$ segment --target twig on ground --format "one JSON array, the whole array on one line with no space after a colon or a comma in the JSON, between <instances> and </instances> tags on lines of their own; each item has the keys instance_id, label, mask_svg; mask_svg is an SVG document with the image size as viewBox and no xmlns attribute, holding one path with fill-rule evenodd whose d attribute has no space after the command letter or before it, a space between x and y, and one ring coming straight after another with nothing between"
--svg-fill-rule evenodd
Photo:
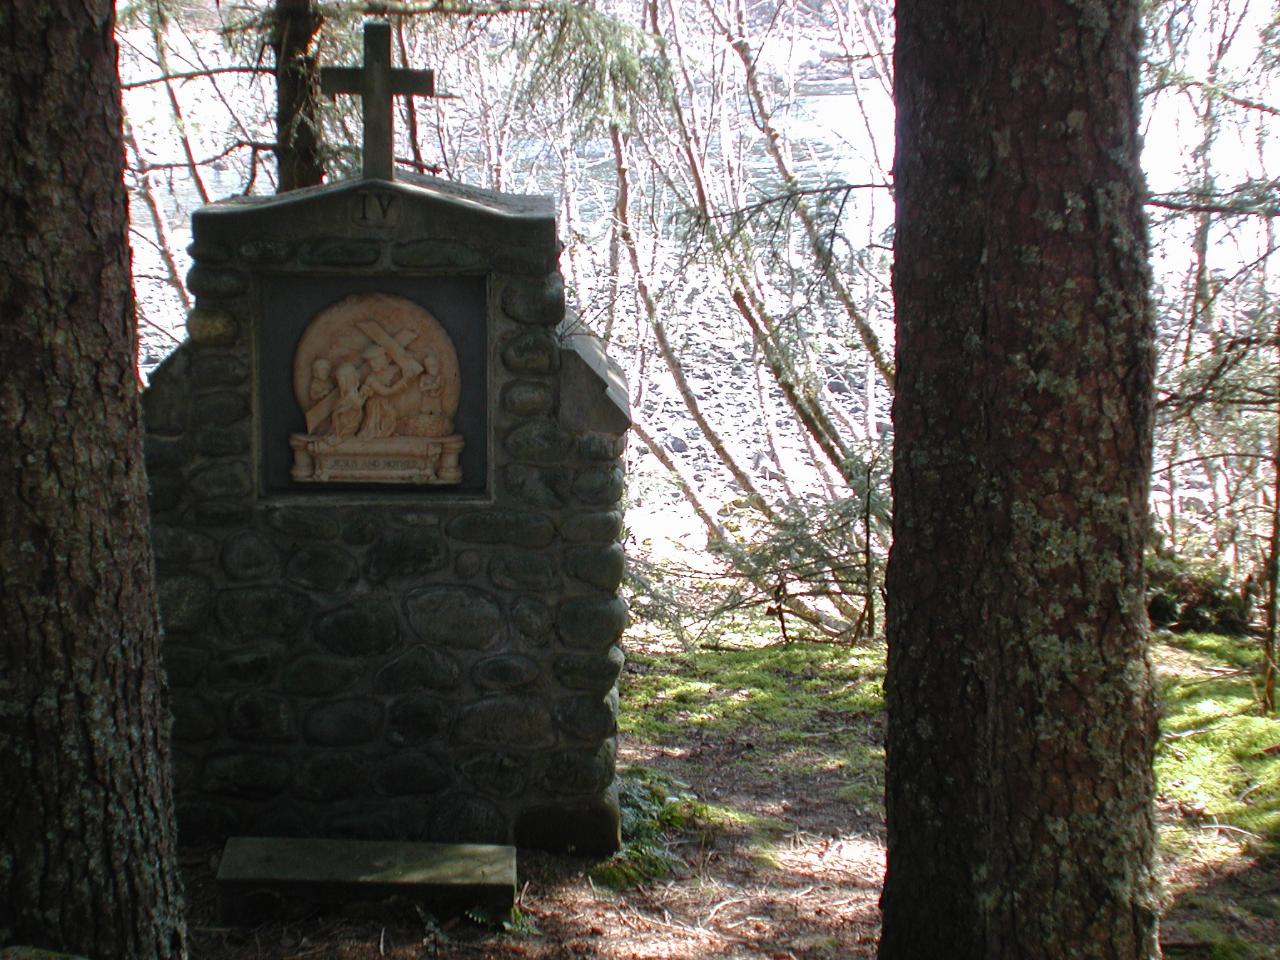
<instances>
[{"instance_id":1,"label":"twig on ground","mask_svg":"<svg viewBox=\"0 0 1280 960\"><path fill-rule=\"evenodd\" d=\"M1211 725L1206 727L1198 728L1192 730L1179 732L1166 732L1162 733L1163 739L1170 740L1175 740L1192 737L1207 732L1212 729Z\"/></svg>"},{"instance_id":2,"label":"twig on ground","mask_svg":"<svg viewBox=\"0 0 1280 960\"><path fill-rule=\"evenodd\" d=\"M1237 798L1237 802L1243 802L1251 794L1259 789L1264 784L1260 783L1255 783L1244 790Z\"/></svg>"},{"instance_id":3,"label":"twig on ground","mask_svg":"<svg viewBox=\"0 0 1280 960\"><path fill-rule=\"evenodd\" d=\"M1253 840L1260 840L1261 838L1256 834L1238 827L1227 824L1211 823L1200 825L1200 830L1236 833Z\"/></svg>"},{"instance_id":4,"label":"twig on ground","mask_svg":"<svg viewBox=\"0 0 1280 960\"><path fill-rule=\"evenodd\" d=\"M714 907L703 921L703 925L709 924L719 911L728 906L750 902L751 898L738 898L721 901Z\"/></svg>"}]
</instances>

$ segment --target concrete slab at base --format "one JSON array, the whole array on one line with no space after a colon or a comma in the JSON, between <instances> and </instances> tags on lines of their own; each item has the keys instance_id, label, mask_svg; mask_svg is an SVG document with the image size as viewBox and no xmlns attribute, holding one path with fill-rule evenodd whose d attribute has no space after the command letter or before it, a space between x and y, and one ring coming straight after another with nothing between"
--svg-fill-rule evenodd
<instances>
[{"instance_id":1,"label":"concrete slab at base","mask_svg":"<svg viewBox=\"0 0 1280 960\"><path fill-rule=\"evenodd\" d=\"M258 923L281 910L300 906L333 905L398 898L418 903L438 916L478 909L490 916L508 916L514 904L516 873L516 848L500 845L243 837L233 837L226 843L216 879L224 923Z\"/></svg>"}]
</instances>

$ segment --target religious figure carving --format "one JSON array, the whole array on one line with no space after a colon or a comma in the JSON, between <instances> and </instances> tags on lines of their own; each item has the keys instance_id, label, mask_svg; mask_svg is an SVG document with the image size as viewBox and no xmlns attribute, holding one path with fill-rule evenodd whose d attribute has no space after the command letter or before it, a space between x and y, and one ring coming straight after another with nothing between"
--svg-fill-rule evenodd
<instances>
[{"instance_id":1,"label":"religious figure carving","mask_svg":"<svg viewBox=\"0 0 1280 960\"><path fill-rule=\"evenodd\" d=\"M307 327L294 354L294 393L305 416L306 432L289 438L294 454L292 477L302 482L369 482L443 485L461 482L459 457L465 441L452 431L461 385L456 353L446 330L424 309L406 298L379 293L351 295L320 312Z\"/></svg>"}]
</instances>

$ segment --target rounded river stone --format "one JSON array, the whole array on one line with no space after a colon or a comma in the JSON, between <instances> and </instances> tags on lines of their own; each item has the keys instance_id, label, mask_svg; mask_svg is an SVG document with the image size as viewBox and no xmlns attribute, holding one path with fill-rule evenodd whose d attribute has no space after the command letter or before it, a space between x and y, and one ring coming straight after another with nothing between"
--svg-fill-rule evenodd
<instances>
[{"instance_id":1,"label":"rounded river stone","mask_svg":"<svg viewBox=\"0 0 1280 960\"><path fill-rule=\"evenodd\" d=\"M428 833L429 839L438 842L471 843L508 843L510 838L510 831L506 819L497 808L490 803L477 797L455 795L441 800L433 810Z\"/></svg>"},{"instance_id":2,"label":"rounded river stone","mask_svg":"<svg viewBox=\"0 0 1280 960\"><path fill-rule=\"evenodd\" d=\"M210 561L217 553L217 544L214 539L204 534L176 527L157 525L152 527L152 540L154 553L158 562L181 565Z\"/></svg>"},{"instance_id":3,"label":"rounded river stone","mask_svg":"<svg viewBox=\"0 0 1280 960\"><path fill-rule=\"evenodd\" d=\"M568 542L587 542L610 543L617 540L621 535L623 527L622 513L615 511L605 511L574 514L561 522L560 529L561 536Z\"/></svg>"},{"instance_id":4,"label":"rounded river stone","mask_svg":"<svg viewBox=\"0 0 1280 960\"><path fill-rule=\"evenodd\" d=\"M618 691L611 691L604 695L569 696L556 704L556 722L561 729L575 739L597 741L606 739L618 732Z\"/></svg>"},{"instance_id":5,"label":"rounded river stone","mask_svg":"<svg viewBox=\"0 0 1280 960\"><path fill-rule=\"evenodd\" d=\"M550 713L543 702L532 697L510 696L498 696L483 699L464 708L460 713L455 729L455 736L460 742L501 747L519 747L527 749L549 746L555 740Z\"/></svg>"},{"instance_id":6,"label":"rounded river stone","mask_svg":"<svg viewBox=\"0 0 1280 960\"><path fill-rule=\"evenodd\" d=\"M544 646L551 638L553 625L551 612L545 603L531 596L521 596L513 602L511 610L511 621L516 630L529 642L538 646Z\"/></svg>"},{"instance_id":7,"label":"rounded river stone","mask_svg":"<svg viewBox=\"0 0 1280 960\"><path fill-rule=\"evenodd\" d=\"M534 330L514 338L502 348L502 360L508 370L517 374L546 374L554 372L559 368L559 347L553 335L542 331Z\"/></svg>"},{"instance_id":8,"label":"rounded river stone","mask_svg":"<svg viewBox=\"0 0 1280 960\"><path fill-rule=\"evenodd\" d=\"M218 614L229 628L243 635L263 634L274 635L286 635L297 629L309 613L310 603L305 596L289 590L268 586L237 588L220 592L215 603Z\"/></svg>"},{"instance_id":9,"label":"rounded river stone","mask_svg":"<svg viewBox=\"0 0 1280 960\"><path fill-rule=\"evenodd\" d=\"M555 709L555 719L560 728L573 738L588 741L599 741L613 736L617 730L616 714L617 710L616 694L612 693L603 696L595 695L576 696L563 699L558 702Z\"/></svg>"},{"instance_id":10,"label":"rounded river stone","mask_svg":"<svg viewBox=\"0 0 1280 960\"><path fill-rule=\"evenodd\" d=\"M508 510L487 510L464 514L454 519L448 526L448 533L451 538L474 543L506 545L530 548L540 548L550 545L555 537L555 525L543 514Z\"/></svg>"},{"instance_id":11,"label":"rounded river stone","mask_svg":"<svg viewBox=\"0 0 1280 960\"><path fill-rule=\"evenodd\" d=\"M382 245L377 239L363 239L338 236L317 239L306 242L299 251L299 260L303 265L318 266L336 266L344 268L360 266L371 266L377 263L381 255Z\"/></svg>"},{"instance_id":12,"label":"rounded river stone","mask_svg":"<svg viewBox=\"0 0 1280 960\"><path fill-rule=\"evenodd\" d=\"M333 653L348 656L364 656L388 652L395 646L399 636L399 628L397 614L389 601L369 598L360 600L326 613L317 618L312 632L316 641Z\"/></svg>"},{"instance_id":13,"label":"rounded river stone","mask_svg":"<svg viewBox=\"0 0 1280 960\"><path fill-rule=\"evenodd\" d=\"M339 534L339 522L331 508L281 507L268 512L268 523L275 529L288 536L304 540L334 540Z\"/></svg>"},{"instance_id":14,"label":"rounded river stone","mask_svg":"<svg viewBox=\"0 0 1280 960\"><path fill-rule=\"evenodd\" d=\"M243 646L218 655L210 664L208 671L209 682L216 685L239 686L260 686L270 684L283 657L283 647L278 644L257 644Z\"/></svg>"},{"instance_id":15,"label":"rounded river stone","mask_svg":"<svg viewBox=\"0 0 1280 960\"><path fill-rule=\"evenodd\" d=\"M198 261L210 264L225 264L231 259L231 251L227 247L206 240L194 241L187 247L187 251L194 261Z\"/></svg>"},{"instance_id":16,"label":"rounded river stone","mask_svg":"<svg viewBox=\"0 0 1280 960\"><path fill-rule=\"evenodd\" d=\"M243 694L233 700L228 710L227 728L229 733L237 739L253 742L290 742L297 738L292 708L288 700L277 695L257 691Z\"/></svg>"},{"instance_id":17,"label":"rounded river stone","mask_svg":"<svg viewBox=\"0 0 1280 960\"><path fill-rule=\"evenodd\" d=\"M158 382L154 374L152 383L143 394L143 405L145 426L148 434L179 434L186 429L188 410L185 391L175 385Z\"/></svg>"},{"instance_id":18,"label":"rounded river stone","mask_svg":"<svg viewBox=\"0 0 1280 960\"><path fill-rule=\"evenodd\" d=\"M582 503L595 506L609 506L621 499L625 488L625 480L622 470L616 467L594 466L580 469L575 475L573 483L573 492Z\"/></svg>"},{"instance_id":19,"label":"rounded river stone","mask_svg":"<svg viewBox=\"0 0 1280 960\"><path fill-rule=\"evenodd\" d=\"M530 507L537 508L558 508L566 502L571 482L570 474L561 468L539 468L525 464L508 464L504 473L506 486L510 496Z\"/></svg>"},{"instance_id":20,"label":"rounded river stone","mask_svg":"<svg viewBox=\"0 0 1280 960\"><path fill-rule=\"evenodd\" d=\"M227 387L239 387L247 382L249 374L248 363L240 356L235 354L213 353L203 350L195 356L191 378L193 383L200 388Z\"/></svg>"},{"instance_id":21,"label":"rounded river stone","mask_svg":"<svg viewBox=\"0 0 1280 960\"><path fill-rule=\"evenodd\" d=\"M203 790L207 793L220 794L252 799L265 799L278 795L289 780L290 768L288 760L275 754L247 753L234 753L214 756L206 760L202 781Z\"/></svg>"},{"instance_id":22,"label":"rounded river stone","mask_svg":"<svg viewBox=\"0 0 1280 960\"><path fill-rule=\"evenodd\" d=\"M454 573L459 579L468 580L475 578L482 570L484 565L483 560L479 552L475 550L460 550L455 558Z\"/></svg>"},{"instance_id":23,"label":"rounded river stone","mask_svg":"<svg viewBox=\"0 0 1280 960\"><path fill-rule=\"evenodd\" d=\"M363 698L350 698L316 706L307 714L304 724L304 731L309 741L324 746L349 746L367 742L375 738L381 725L383 710L382 705L375 700Z\"/></svg>"},{"instance_id":24,"label":"rounded river stone","mask_svg":"<svg viewBox=\"0 0 1280 960\"><path fill-rule=\"evenodd\" d=\"M437 792L445 787L451 779L450 771L436 758L426 754L416 753L401 753L392 756L380 765L373 776L373 786L378 793L388 796L418 795Z\"/></svg>"},{"instance_id":25,"label":"rounded river stone","mask_svg":"<svg viewBox=\"0 0 1280 960\"><path fill-rule=\"evenodd\" d=\"M315 546L300 550L290 559L286 572L287 579L301 586L324 592L337 592L355 580L359 572L356 560L346 550L333 546Z\"/></svg>"},{"instance_id":26,"label":"rounded river stone","mask_svg":"<svg viewBox=\"0 0 1280 960\"><path fill-rule=\"evenodd\" d=\"M213 586L207 578L191 575L160 577L158 581L158 593L161 615L166 631L176 631L197 630L207 624L213 598Z\"/></svg>"},{"instance_id":27,"label":"rounded river stone","mask_svg":"<svg viewBox=\"0 0 1280 960\"><path fill-rule=\"evenodd\" d=\"M388 712L387 740L395 746L409 746L421 744L436 736L444 727L447 717L447 709L443 703L434 697L423 694L413 694L399 698L393 702Z\"/></svg>"},{"instance_id":28,"label":"rounded river stone","mask_svg":"<svg viewBox=\"0 0 1280 960\"><path fill-rule=\"evenodd\" d=\"M240 245L239 252L242 259L251 263L278 264L290 259L293 254L293 244L287 241L268 239L249 240Z\"/></svg>"},{"instance_id":29,"label":"rounded river stone","mask_svg":"<svg viewBox=\"0 0 1280 960\"><path fill-rule=\"evenodd\" d=\"M590 585L606 591L616 591L620 585L624 574L625 558L621 545L615 543L607 546L596 546L572 548L565 551L567 566L571 574L578 579Z\"/></svg>"},{"instance_id":30,"label":"rounded river stone","mask_svg":"<svg viewBox=\"0 0 1280 960\"><path fill-rule=\"evenodd\" d=\"M383 529L384 522L381 518L372 512L364 510L352 510L345 513L341 520L341 534L343 542L352 546L366 546L374 542Z\"/></svg>"},{"instance_id":31,"label":"rounded river stone","mask_svg":"<svg viewBox=\"0 0 1280 960\"><path fill-rule=\"evenodd\" d=\"M461 673L457 660L447 652L417 645L387 664L375 677L374 690L379 693L410 693L424 688L451 689L456 685Z\"/></svg>"},{"instance_id":32,"label":"rounded river stone","mask_svg":"<svg viewBox=\"0 0 1280 960\"><path fill-rule=\"evenodd\" d=\"M540 672L539 664L529 657L516 654L505 654L481 660L472 668L472 677L478 686L489 689L514 689L529 685L536 680Z\"/></svg>"},{"instance_id":33,"label":"rounded river stone","mask_svg":"<svg viewBox=\"0 0 1280 960\"><path fill-rule=\"evenodd\" d=\"M618 597L603 598L573 598L560 604L557 616L557 626L561 639L567 646L579 649L594 649L603 650L617 642L628 622L626 603Z\"/></svg>"},{"instance_id":34,"label":"rounded river stone","mask_svg":"<svg viewBox=\"0 0 1280 960\"><path fill-rule=\"evenodd\" d=\"M517 279L509 281L503 290L501 297L502 308L507 315L518 322L544 326L553 326L563 319L565 311L563 279L558 272L539 279Z\"/></svg>"},{"instance_id":35,"label":"rounded river stone","mask_svg":"<svg viewBox=\"0 0 1280 960\"><path fill-rule=\"evenodd\" d=\"M436 587L421 591L409 597L406 602L410 624L416 633L426 641L464 649L482 649L490 645L499 635L504 625L504 619L498 605L479 591L461 587Z\"/></svg>"},{"instance_id":36,"label":"rounded river stone","mask_svg":"<svg viewBox=\"0 0 1280 960\"><path fill-rule=\"evenodd\" d=\"M626 434L620 434L596 432L581 435L578 440L578 456L584 460L600 462L613 461L621 458L625 452L626 444Z\"/></svg>"},{"instance_id":37,"label":"rounded river stone","mask_svg":"<svg viewBox=\"0 0 1280 960\"><path fill-rule=\"evenodd\" d=\"M560 584L560 575L552 556L545 553L511 551L496 557L490 562L489 573L492 583L500 589L513 590L546 591Z\"/></svg>"},{"instance_id":38,"label":"rounded river stone","mask_svg":"<svg viewBox=\"0 0 1280 960\"><path fill-rule=\"evenodd\" d=\"M555 657L553 671L556 678L566 688L604 693L611 689L616 682L624 663L624 655L619 647L613 646L603 655L579 654L565 654Z\"/></svg>"},{"instance_id":39,"label":"rounded river stone","mask_svg":"<svg viewBox=\"0 0 1280 960\"><path fill-rule=\"evenodd\" d=\"M203 393L197 397L191 412L191 422L197 426L232 426L246 419L250 412L248 397L240 392L221 391Z\"/></svg>"},{"instance_id":40,"label":"rounded river stone","mask_svg":"<svg viewBox=\"0 0 1280 960\"><path fill-rule=\"evenodd\" d=\"M431 268L453 270L473 271L485 266L485 257L471 245L458 239L425 238L405 243L395 244L392 249L392 261L396 266L410 268Z\"/></svg>"},{"instance_id":41,"label":"rounded river stone","mask_svg":"<svg viewBox=\"0 0 1280 960\"><path fill-rule=\"evenodd\" d=\"M524 791L528 778L528 763L521 755L499 751L477 751L471 753L458 764L463 775L471 785L481 792L506 797L518 795Z\"/></svg>"},{"instance_id":42,"label":"rounded river stone","mask_svg":"<svg viewBox=\"0 0 1280 960\"><path fill-rule=\"evenodd\" d=\"M196 430L192 442L192 446L196 453L211 457L229 456L247 453L250 448L250 435L245 426L222 427L216 426L205 426Z\"/></svg>"},{"instance_id":43,"label":"rounded river stone","mask_svg":"<svg viewBox=\"0 0 1280 960\"><path fill-rule=\"evenodd\" d=\"M550 413L555 407L555 392L551 385L542 381L528 380L516 380L506 385L502 390L501 401L504 410L522 417L529 417Z\"/></svg>"},{"instance_id":44,"label":"rounded river stone","mask_svg":"<svg viewBox=\"0 0 1280 960\"><path fill-rule=\"evenodd\" d=\"M389 529L379 538L370 551L367 563L368 578L376 583L419 577L444 568L448 561L447 553L444 541L437 530L432 528Z\"/></svg>"},{"instance_id":45,"label":"rounded river stone","mask_svg":"<svg viewBox=\"0 0 1280 960\"><path fill-rule=\"evenodd\" d=\"M349 798L360 792L368 778L368 763L361 755L326 751L309 756L299 763L291 784L292 792L300 799L325 802Z\"/></svg>"},{"instance_id":46,"label":"rounded river stone","mask_svg":"<svg viewBox=\"0 0 1280 960\"><path fill-rule=\"evenodd\" d=\"M214 498L201 501L193 506L191 513L191 519L196 525L217 527L244 526L251 521L252 511L248 503L241 499Z\"/></svg>"},{"instance_id":47,"label":"rounded river stone","mask_svg":"<svg viewBox=\"0 0 1280 960\"><path fill-rule=\"evenodd\" d=\"M280 560L277 550L267 538L254 532L246 532L230 538L223 545L221 560L223 569L230 579L240 581L274 578L279 572Z\"/></svg>"},{"instance_id":48,"label":"rounded river stone","mask_svg":"<svg viewBox=\"0 0 1280 960\"><path fill-rule=\"evenodd\" d=\"M366 840L381 840L408 832L419 833L426 828L417 826L414 821L424 816L415 811L391 811L385 803L371 806L365 797L354 801L348 801L346 809L340 808L326 817L327 809L316 812L321 816L319 823L323 836L341 839ZM406 812L414 819L407 819Z\"/></svg>"},{"instance_id":49,"label":"rounded river stone","mask_svg":"<svg viewBox=\"0 0 1280 960\"><path fill-rule=\"evenodd\" d=\"M542 463L553 463L561 461L570 453L574 444L574 436L561 428L554 419L538 419L518 426L508 433L504 441L505 448L514 459Z\"/></svg>"},{"instance_id":50,"label":"rounded river stone","mask_svg":"<svg viewBox=\"0 0 1280 960\"><path fill-rule=\"evenodd\" d=\"M562 794L587 794L600 792L612 784L615 768L615 745L610 741L593 750L565 751L552 754L548 759L542 781L551 792Z\"/></svg>"},{"instance_id":51,"label":"rounded river stone","mask_svg":"<svg viewBox=\"0 0 1280 960\"><path fill-rule=\"evenodd\" d=\"M291 662L284 671L283 686L287 692L307 696L325 696L348 688L357 681L363 671L362 662L345 658L312 653L301 656Z\"/></svg>"},{"instance_id":52,"label":"rounded river stone","mask_svg":"<svg viewBox=\"0 0 1280 960\"><path fill-rule=\"evenodd\" d=\"M220 298L232 298L247 289L248 283L247 277L242 272L198 263L189 270L186 280L187 288L199 297Z\"/></svg>"},{"instance_id":53,"label":"rounded river stone","mask_svg":"<svg viewBox=\"0 0 1280 960\"><path fill-rule=\"evenodd\" d=\"M194 495L198 498L205 499L242 496L252 492L252 481L247 467L240 463L216 463L193 474L189 481L189 485Z\"/></svg>"}]
</instances>

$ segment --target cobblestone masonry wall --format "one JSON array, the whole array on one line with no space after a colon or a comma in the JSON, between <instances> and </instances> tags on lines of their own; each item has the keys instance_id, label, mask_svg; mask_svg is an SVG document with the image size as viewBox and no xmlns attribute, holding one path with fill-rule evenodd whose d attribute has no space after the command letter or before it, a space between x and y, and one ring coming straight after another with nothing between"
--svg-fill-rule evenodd
<instances>
[{"instance_id":1,"label":"cobblestone masonry wall","mask_svg":"<svg viewBox=\"0 0 1280 960\"><path fill-rule=\"evenodd\" d=\"M354 203L356 184L310 191L296 200L236 207L196 224L189 286L197 299L184 344L156 372L144 399L155 545L174 719L173 732L180 828L189 841L245 834L506 842L605 853L618 844L618 806L613 790L620 637L627 619L620 584L625 400L606 395L610 370L595 345L556 334L565 311L552 227L547 247L545 218L483 217L468 226L461 200L398 183L379 188L400 207L393 223L368 231L324 232ZM259 482L263 413L255 408L256 328L264 278L305 275L319 264L330 278L484 276L487 287L489 431L488 470L483 495L459 498L446 491L272 494Z\"/></svg>"}]
</instances>

